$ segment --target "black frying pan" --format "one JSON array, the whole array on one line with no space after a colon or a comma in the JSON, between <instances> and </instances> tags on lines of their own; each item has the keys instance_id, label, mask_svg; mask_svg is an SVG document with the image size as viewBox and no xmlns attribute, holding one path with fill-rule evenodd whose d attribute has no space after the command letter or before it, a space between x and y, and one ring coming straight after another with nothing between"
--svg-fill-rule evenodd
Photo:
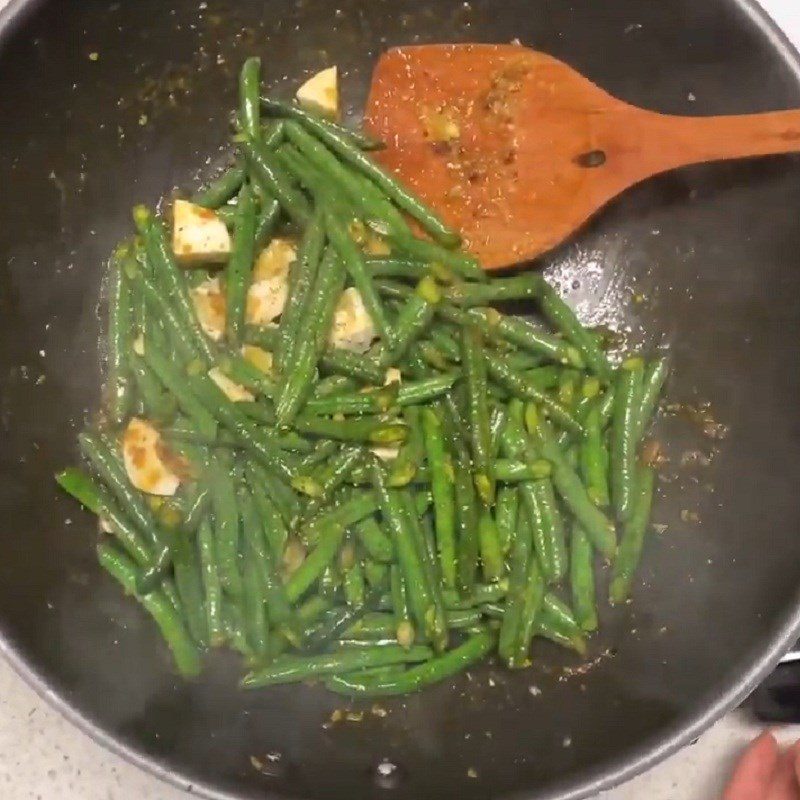
<instances>
[{"instance_id":1,"label":"black frying pan","mask_svg":"<svg viewBox=\"0 0 800 800\"><path fill-rule=\"evenodd\" d=\"M686 448L718 449L711 467L681 469L678 481L663 484L655 518L669 527L649 543L633 605L607 614L592 653L607 653L590 672L564 681L559 669L570 657L541 645L534 669L516 674L488 667L422 694L383 703L389 715L324 727L340 700L315 687L294 687L244 694L235 689L236 663L220 655L211 659L203 679L191 684L177 680L151 622L97 569L92 521L55 490L51 473L76 458L75 430L98 401L98 294L103 262L115 241L130 231L129 209L135 201L153 201L223 160L229 110L235 103L235 73L246 54L259 53L276 88L325 63L343 67L346 106L358 114L376 54L392 44L465 40L522 42L561 58L625 100L667 112L698 114L752 112L800 105L800 68L796 56L753 6L731 0L577 0L369 1L79 0L43 3L13 1L0 19L0 619L5 654L38 689L102 743L182 786L211 797L299 796L313 798L583 797L643 769L687 742L749 692L800 628L797 587L800 582L800 412L800 158L791 157L691 168L653 180L626 195L548 263L591 306L626 314L636 334L650 341L663 331L674 356L673 401L710 400L715 417L731 429L724 442L706 439L680 418L661 422L674 464ZM385 757L400 767L391 791L376 781L376 767ZM628 302L630 287L650 300L637 307Z\"/></svg>"}]
</instances>

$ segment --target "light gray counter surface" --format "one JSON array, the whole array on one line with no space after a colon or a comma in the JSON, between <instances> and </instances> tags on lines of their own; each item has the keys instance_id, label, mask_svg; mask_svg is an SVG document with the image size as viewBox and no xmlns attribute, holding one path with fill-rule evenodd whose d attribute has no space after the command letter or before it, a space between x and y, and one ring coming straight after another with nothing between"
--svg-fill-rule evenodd
<instances>
[{"instance_id":1,"label":"light gray counter surface","mask_svg":"<svg viewBox=\"0 0 800 800\"><path fill-rule=\"evenodd\" d=\"M10 800L186 800L188 795L161 782L100 747L49 707L4 661L0 658L0 797ZM735 755L759 730L742 711L727 715L696 742L645 774L616 789L604 794L602 800L710 800L718 796ZM800 47L800 4L795 0L763 0L762 4L796 44ZM781 740L789 741L800 736L800 726L779 731ZM8 0L0 0L1 10Z\"/></svg>"}]
</instances>

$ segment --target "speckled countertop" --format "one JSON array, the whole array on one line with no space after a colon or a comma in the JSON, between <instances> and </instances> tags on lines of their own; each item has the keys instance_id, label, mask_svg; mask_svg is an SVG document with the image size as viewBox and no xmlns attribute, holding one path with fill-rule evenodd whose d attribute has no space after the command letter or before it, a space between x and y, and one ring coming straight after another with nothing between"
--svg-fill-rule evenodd
<instances>
[{"instance_id":1,"label":"speckled countertop","mask_svg":"<svg viewBox=\"0 0 800 800\"><path fill-rule=\"evenodd\" d=\"M0 797L11 800L185 800L188 795L161 782L103 749L45 704L4 661L0 660ZM757 733L758 728L743 710L739 710L725 717L695 743L640 777L603 795L602 800L708 800L718 796L733 760L744 744ZM796 0L762 0L762 4L800 47L800 7ZM800 726L781 730L779 736L784 742L800 737ZM0 0L1 10L8 0Z\"/></svg>"}]
</instances>

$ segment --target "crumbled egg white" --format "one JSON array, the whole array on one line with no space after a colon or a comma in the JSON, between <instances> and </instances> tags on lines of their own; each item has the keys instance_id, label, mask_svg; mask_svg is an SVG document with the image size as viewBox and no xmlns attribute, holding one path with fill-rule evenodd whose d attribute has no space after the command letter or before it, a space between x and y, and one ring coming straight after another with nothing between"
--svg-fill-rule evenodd
<instances>
[{"instance_id":1,"label":"crumbled egg white","mask_svg":"<svg viewBox=\"0 0 800 800\"><path fill-rule=\"evenodd\" d=\"M363 353L367 351L376 337L376 331L359 292L353 286L343 291L336 307L329 342L332 347L350 350L354 352Z\"/></svg>"},{"instance_id":2,"label":"crumbled egg white","mask_svg":"<svg viewBox=\"0 0 800 800\"><path fill-rule=\"evenodd\" d=\"M225 224L215 212L187 201L178 199L174 202L173 213L173 250L178 261L185 266L207 263L223 263L227 260L231 250L231 237Z\"/></svg>"},{"instance_id":3,"label":"crumbled egg white","mask_svg":"<svg viewBox=\"0 0 800 800\"><path fill-rule=\"evenodd\" d=\"M180 483L180 479L164 460L160 434L154 426L142 418L134 417L129 421L123 436L123 458L126 471L131 482L136 488L149 494L165 496L174 495Z\"/></svg>"},{"instance_id":4,"label":"crumbled egg white","mask_svg":"<svg viewBox=\"0 0 800 800\"><path fill-rule=\"evenodd\" d=\"M190 290L190 295L200 324L204 332L214 341L220 341L224 335L226 322L226 298L218 277L214 277L204 281Z\"/></svg>"},{"instance_id":5,"label":"crumbled egg white","mask_svg":"<svg viewBox=\"0 0 800 800\"><path fill-rule=\"evenodd\" d=\"M389 367L385 374L384 385L389 385L393 383L402 383L402 375L400 370L396 367Z\"/></svg>"},{"instance_id":6,"label":"crumbled egg white","mask_svg":"<svg viewBox=\"0 0 800 800\"><path fill-rule=\"evenodd\" d=\"M243 386L235 382L222 372L217 366L209 370L208 375L211 379L220 389L225 394L227 398L233 402L250 402L255 400L255 396L247 389Z\"/></svg>"},{"instance_id":7,"label":"crumbled egg white","mask_svg":"<svg viewBox=\"0 0 800 800\"><path fill-rule=\"evenodd\" d=\"M295 243L288 239L276 238L260 253L254 266L251 284L248 291L246 317L248 323L258 325L266 325L281 314L288 295L289 271L292 263L296 260L297 252Z\"/></svg>"},{"instance_id":8,"label":"crumbled egg white","mask_svg":"<svg viewBox=\"0 0 800 800\"><path fill-rule=\"evenodd\" d=\"M262 372L268 374L272 371L273 365L273 353L254 345L244 345L241 349L242 356L247 361Z\"/></svg>"},{"instance_id":9,"label":"crumbled egg white","mask_svg":"<svg viewBox=\"0 0 800 800\"><path fill-rule=\"evenodd\" d=\"M336 66L332 66L317 73L310 78L298 89L296 96L299 103L302 107L333 119L337 118L339 114L339 104L338 71Z\"/></svg>"}]
</instances>

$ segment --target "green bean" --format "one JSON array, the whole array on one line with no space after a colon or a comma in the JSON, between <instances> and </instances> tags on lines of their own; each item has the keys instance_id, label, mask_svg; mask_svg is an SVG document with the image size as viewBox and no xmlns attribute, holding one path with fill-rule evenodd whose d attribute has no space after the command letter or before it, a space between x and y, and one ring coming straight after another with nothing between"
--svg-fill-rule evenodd
<instances>
[{"instance_id":1,"label":"green bean","mask_svg":"<svg viewBox=\"0 0 800 800\"><path fill-rule=\"evenodd\" d=\"M207 517L201 523L198 529L198 542L202 579L205 595L205 603L207 627L209 632L209 643L213 646L219 645L223 643L225 635L222 613L222 589L216 552L216 545L211 521Z\"/></svg>"},{"instance_id":2,"label":"green bean","mask_svg":"<svg viewBox=\"0 0 800 800\"><path fill-rule=\"evenodd\" d=\"M578 350L585 364L594 372L603 379L608 380L611 375L611 368L605 354L587 329L583 327L574 312L561 298L553 287L544 282L541 288L540 302L544 314L550 321Z\"/></svg>"},{"instance_id":3,"label":"green bean","mask_svg":"<svg viewBox=\"0 0 800 800\"><path fill-rule=\"evenodd\" d=\"M280 218L281 206L277 199L273 197L267 197L264 191L260 209L257 214L254 237L254 247L255 251L261 250L272 236L276 228Z\"/></svg>"},{"instance_id":4,"label":"green bean","mask_svg":"<svg viewBox=\"0 0 800 800\"><path fill-rule=\"evenodd\" d=\"M245 629L244 615L241 607L227 597L223 597L222 610L223 635L230 647L245 657L248 662L258 661L248 639Z\"/></svg>"},{"instance_id":5,"label":"green bean","mask_svg":"<svg viewBox=\"0 0 800 800\"><path fill-rule=\"evenodd\" d=\"M408 233L390 229L381 231L388 239L393 248L415 260L430 263L438 263L467 279L475 281L487 280L486 276L476 258L470 254L460 251L451 250L431 241L415 238Z\"/></svg>"},{"instance_id":6,"label":"green bean","mask_svg":"<svg viewBox=\"0 0 800 800\"><path fill-rule=\"evenodd\" d=\"M323 530L332 524L347 528L363 519L372 515L378 510L379 506L376 496L370 491L355 492L335 506L322 512L308 522L304 521L299 529L299 533L305 542L312 545L316 543Z\"/></svg>"},{"instance_id":7,"label":"green bean","mask_svg":"<svg viewBox=\"0 0 800 800\"><path fill-rule=\"evenodd\" d=\"M485 506L490 506L494 500L494 478L491 472L491 446L487 386L487 361L479 332L473 328L465 327L462 331L461 346L468 398L468 412L474 480L478 495Z\"/></svg>"},{"instance_id":8,"label":"green bean","mask_svg":"<svg viewBox=\"0 0 800 800\"><path fill-rule=\"evenodd\" d=\"M273 560L277 560L282 556L288 536L287 525L291 524L299 513L299 505L295 503L285 510L280 509L286 502L281 498L280 479L273 479L257 464L251 462L247 464L246 473L248 485L252 492L257 509L264 528L264 533L270 548Z\"/></svg>"},{"instance_id":9,"label":"green bean","mask_svg":"<svg viewBox=\"0 0 800 800\"><path fill-rule=\"evenodd\" d=\"M238 195L234 225L233 243L226 272L226 336L229 343L238 348L242 341L245 321L245 308L254 257L255 229L256 222L254 201L252 190L248 184L244 183Z\"/></svg>"},{"instance_id":10,"label":"green bean","mask_svg":"<svg viewBox=\"0 0 800 800\"><path fill-rule=\"evenodd\" d=\"M615 389L613 381L607 388L599 402L598 408L599 412L601 427L605 428L612 418L615 401Z\"/></svg>"},{"instance_id":11,"label":"green bean","mask_svg":"<svg viewBox=\"0 0 800 800\"><path fill-rule=\"evenodd\" d=\"M446 620L441 587L441 578L437 569L436 546L433 540L433 532L424 525L416 512L415 502L411 492L407 489L401 491L401 502L408 526L413 536L420 558L431 602L426 618L425 634L431 640L436 651L440 652L446 649L448 641Z\"/></svg>"},{"instance_id":12,"label":"green bean","mask_svg":"<svg viewBox=\"0 0 800 800\"><path fill-rule=\"evenodd\" d=\"M285 588L287 597L291 603L296 602L311 586L319 577L323 570L334 558L344 537L345 530L342 525L332 522L321 527L317 544L298 568L290 577L286 583Z\"/></svg>"},{"instance_id":13,"label":"green bean","mask_svg":"<svg viewBox=\"0 0 800 800\"><path fill-rule=\"evenodd\" d=\"M319 579L319 591L322 596L332 602L338 602L340 598L342 580L338 569L335 564L331 563L326 566Z\"/></svg>"},{"instance_id":14,"label":"green bean","mask_svg":"<svg viewBox=\"0 0 800 800\"><path fill-rule=\"evenodd\" d=\"M246 59L240 71L239 86L239 95L240 103L239 120L244 134L251 139L260 138L260 104L259 99L261 60L257 56Z\"/></svg>"},{"instance_id":15,"label":"green bean","mask_svg":"<svg viewBox=\"0 0 800 800\"><path fill-rule=\"evenodd\" d=\"M665 357L653 361L648 364L643 374L642 389L636 423L636 440L640 440L655 410L663 385L669 373L669 366Z\"/></svg>"},{"instance_id":16,"label":"green bean","mask_svg":"<svg viewBox=\"0 0 800 800\"><path fill-rule=\"evenodd\" d=\"M394 549L391 539L385 534L376 520L373 516L368 516L354 524L355 530L361 544L369 556L376 561L382 563L391 563L394 559Z\"/></svg>"},{"instance_id":17,"label":"green bean","mask_svg":"<svg viewBox=\"0 0 800 800\"><path fill-rule=\"evenodd\" d=\"M325 243L325 233L323 225L322 210L317 208L304 234L297 256L290 269L289 278L289 288L286 302L282 311L277 333L277 341L274 347L275 361L282 372L286 367L297 340L306 304L314 286Z\"/></svg>"},{"instance_id":18,"label":"green bean","mask_svg":"<svg viewBox=\"0 0 800 800\"><path fill-rule=\"evenodd\" d=\"M452 366L446 357L431 341L417 341L411 345L411 349L413 356L422 360L427 365L441 372L446 372L450 370Z\"/></svg>"},{"instance_id":19,"label":"green bean","mask_svg":"<svg viewBox=\"0 0 800 800\"><path fill-rule=\"evenodd\" d=\"M457 284L446 291L445 295L448 300L462 307L484 306L498 302L525 300L539 297L544 279L537 273L529 272L512 277L504 278L496 278L488 282L480 284Z\"/></svg>"},{"instance_id":20,"label":"green bean","mask_svg":"<svg viewBox=\"0 0 800 800\"><path fill-rule=\"evenodd\" d=\"M243 611L244 625L250 647L257 658L262 659L266 657L269 652L269 628L266 611L266 602L257 562L258 557L253 550L250 541L246 538L245 547L243 573L243 598L241 606ZM245 527L249 527L250 523L245 521Z\"/></svg>"},{"instance_id":21,"label":"green bean","mask_svg":"<svg viewBox=\"0 0 800 800\"><path fill-rule=\"evenodd\" d=\"M208 376L190 375L188 381L191 388L200 401L215 418L225 426L240 444L251 449L256 457L266 466L274 470L282 477L291 480L293 472L272 434L265 434L264 429L254 423L232 403Z\"/></svg>"},{"instance_id":22,"label":"green bean","mask_svg":"<svg viewBox=\"0 0 800 800\"><path fill-rule=\"evenodd\" d=\"M117 424L121 424L130 408L131 400L131 378L128 353L132 337L132 301L130 281L123 263L128 260L134 260L130 244L123 244L116 249L109 263L108 377L107 383L111 418Z\"/></svg>"},{"instance_id":23,"label":"green bean","mask_svg":"<svg viewBox=\"0 0 800 800\"><path fill-rule=\"evenodd\" d=\"M166 240L163 227L148 208L140 205L135 207L133 213L135 223L144 241L147 256L174 310L178 323L199 353L208 360L213 360L213 348L203 333L196 318L189 296L186 284Z\"/></svg>"},{"instance_id":24,"label":"green bean","mask_svg":"<svg viewBox=\"0 0 800 800\"><path fill-rule=\"evenodd\" d=\"M208 631L204 601L204 593L200 570L200 563L198 550L194 537L184 537L180 538L173 552L175 585L180 598L188 629L194 641L203 646L208 643Z\"/></svg>"},{"instance_id":25,"label":"green bean","mask_svg":"<svg viewBox=\"0 0 800 800\"><path fill-rule=\"evenodd\" d=\"M369 640L393 639L395 631L395 617L394 613L370 612L364 614L347 628L345 634L352 639Z\"/></svg>"},{"instance_id":26,"label":"green bean","mask_svg":"<svg viewBox=\"0 0 800 800\"><path fill-rule=\"evenodd\" d=\"M490 441L490 453L493 460L497 459L500 449L500 434L506 425L508 414L507 407L500 405L498 406L493 406L490 413L489 425Z\"/></svg>"},{"instance_id":27,"label":"green bean","mask_svg":"<svg viewBox=\"0 0 800 800\"><path fill-rule=\"evenodd\" d=\"M287 175L275 156L264 143L255 137L240 144L248 165L257 179L271 195L275 197L292 221L298 224L304 225L308 224L311 214L308 203L302 193L295 188L290 177Z\"/></svg>"},{"instance_id":28,"label":"green bean","mask_svg":"<svg viewBox=\"0 0 800 800\"><path fill-rule=\"evenodd\" d=\"M421 418L421 410L415 406L411 406L404 409L403 418L408 430L408 436L400 449L397 457L391 465L387 481L390 487L402 487L408 485L413 479L424 460L425 454Z\"/></svg>"},{"instance_id":29,"label":"green bean","mask_svg":"<svg viewBox=\"0 0 800 800\"><path fill-rule=\"evenodd\" d=\"M445 373L443 374L414 381L408 381L400 385L397 396L397 405L404 406L426 403L443 395L460 379L460 373Z\"/></svg>"},{"instance_id":30,"label":"green bean","mask_svg":"<svg viewBox=\"0 0 800 800\"><path fill-rule=\"evenodd\" d=\"M586 415L584 422L584 436L580 444L580 461L581 471L589 496L598 506L605 507L609 505L610 501L608 485L608 464L609 458L601 425L600 409L598 405L594 404Z\"/></svg>"},{"instance_id":31,"label":"green bean","mask_svg":"<svg viewBox=\"0 0 800 800\"><path fill-rule=\"evenodd\" d=\"M391 597L395 620L395 634L397 642L402 646L408 648L414 643L415 631L409 607L408 594L404 574L400 566L395 563L390 566L390 581Z\"/></svg>"},{"instance_id":32,"label":"green bean","mask_svg":"<svg viewBox=\"0 0 800 800\"><path fill-rule=\"evenodd\" d=\"M363 214L376 214L388 224L397 226L406 227L401 215L372 183L364 180L358 173L349 169L320 141L305 131L301 125L294 121L286 122L286 135L306 160L318 171L321 181L336 188L337 193L342 193Z\"/></svg>"},{"instance_id":33,"label":"green bean","mask_svg":"<svg viewBox=\"0 0 800 800\"><path fill-rule=\"evenodd\" d=\"M360 607L364 605L366 593L366 587L364 573L361 561L356 559L349 569L344 570L343 577L343 584L345 599L348 606L353 607Z\"/></svg>"},{"instance_id":34,"label":"green bean","mask_svg":"<svg viewBox=\"0 0 800 800\"><path fill-rule=\"evenodd\" d=\"M502 576L504 569L503 556L497 526L490 510L485 508L480 515L478 526L481 562L484 578L488 581L496 581Z\"/></svg>"},{"instance_id":35,"label":"green bean","mask_svg":"<svg viewBox=\"0 0 800 800\"><path fill-rule=\"evenodd\" d=\"M516 461L508 459L498 459L493 462L493 469L496 479L501 482L512 483L541 479L550 476L552 472L552 466L549 461L538 459L530 461Z\"/></svg>"},{"instance_id":36,"label":"green bean","mask_svg":"<svg viewBox=\"0 0 800 800\"><path fill-rule=\"evenodd\" d=\"M551 429L545 420L540 420L534 432L543 456L551 462L553 470L552 479L557 491L566 505L584 529L595 548L609 558L613 557L616 550L616 539L614 525L592 501L578 475L570 464L559 446Z\"/></svg>"},{"instance_id":37,"label":"green bean","mask_svg":"<svg viewBox=\"0 0 800 800\"><path fill-rule=\"evenodd\" d=\"M351 129L327 119L299 106L271 99L261 99L263 103L269 112L301 121L307 118L311 121L313 125L322 128L327 128L352 141L354 145L364 150L382 149L386 145L381 141L362 132Z\"/></svg>"},{"instance_id":38,"label":"green bean","mask_svg":"<svg viewBox=\"0 0 800 800\"><path fill-rule=\"evenodd\" d=\"M335 490L344 483L351 470L363 461L363 453L361 449L352 447L343 449L335 456L314 476L308 476L316 488L303 512L303 517L307 519L312 518L330 499ZM298 478L304 476L296 476L292 484L295 489L302 491L298 483Z\"/></svg>"},{"instance_id":39,"label":"green bean","mask_svg":"<svg viewBox=\"0 0 800 800\"><path fill-rule=\"evenodd\" d=\"M462 451L454 462L454 480L457 535L457 558L459 587L467 594L473 587L478 564L479 544L478 519L479 515L476 488L472 478L468 454Z\"/></svg>"},{"instance_id":40,"label":"green bean","mask_svg":"<svg viewBox=\"0 0 800 800\"><path fill-rule=\"evenodd\" d=\"M177 405L173 396L163 390L158 380L147 367L141 358L133 352L129 352L128 360L134 380L138 397L145 415L150 419L158 423L167 423L173 418L177 410Z\"/></svg>"},{"instance_id":41,"label":"green bean","mask_svg":"<svg viewBox=\"0 0 800 800\"><path fill-rule=\"evenodd\" d=\"M574 650L582 657L586 655L586 641L583 634L574 622L566 623L561 616L554 612L553 606L548 605L548 601L553 599L553 595L546 595L540 614L535 626L535 635L549 640L563 647Z\"/></svg>"},{"instance_id":42,"label":"green bean","mask_svg":"<svg viewBox=\"0 0 800 800\"><path fill-rule=\"evenodd\" d=\"M414 292L400 309L390 346L384 353L382 363L386 365L398 363L412 344L421 337L432 321L435 307L439 302L441 297L439 289L435 281L429 276L425 276L418 283Z\"/></svg>"},{"instance_id":43,"label":"green bean","mask_svg":"<svg viewBox=\"0 0 800 800\"><path fill-rule=\"evenodd\" d=\"M56 475L56 480L61 487L90 511L108 523L112 533L120 544L141 568L151 566L152 554L150 543L144 541L139 531L121 511L103 487L88 475L76 468L67 468Z\"/></svg>"},{"instance_id":44,"label":"green bean","mask_svg":"<svg viewBox=\"0 0 800 800\"><path fill-rule=\"evenodd\" d=\"M396 556L404 574L406 587L409 595L409 603L418 631L428 631L432 620L433 599L426 578L421 555L404 509L401 492L388 488L383 467L374 460L370 466L374 489L377 496L383 518L390 532Z\"/></svg>"},{"instance_id":45,"label":"green bean","mask_svg":"<svg viewBox=\"0 0 800 800\"><path fill-rule=\"evenodd\" d=\"M540 403L550 416L562 427L571 432L581 434L583 429L580 423L567 408L511 370L506 361L498 354L493 354L491 358L487 360L487 365L490 376L511 394L515 398L532 401Z\"/></svg>"},{"instance_id":46,"label":"green bean","mask_svg":"<svg viewBox=\"0 0 800 800\"><path fill-rule=\"evenodd\" d=\"M148 367L154 372L158 379L177 401L178 406L189 418L196 427L199 434L212 440L216 438L217 426L216 420L198 400L186 384L185 378L176 367L172 361L157 351L154 346L145 347L144 360Z\"/></svg>"},{"instance_id":47,"label":"green bean","mask_svg":"<svg viewBox=\"0 0 800 800\"><path fill-rule=\"evenodd\" d=\"M176 312L169 303L166 297L143 271L139 271L135 276L136 285L146 303L148 316L154 316L164 324L168 331L172 342L186 361L204 358L195 342L194 335L188 331L179 319ZM153 325L143 324L143 335L146 341L152 339Z\"/></svg>"},{"instance_id":48,"label":"green bean","mask_svg":"<svg viewBox=\"0 0 800 800\"><path fill-rule=\"evenodd\" d=\"M262 99L265 108L270 112L289 116L295 119L335 153L342 160L374 182L390 199L413 218L436 240L447 246L456 246L461 238L446 226L431 210L427 208L415 197L402 187L400 183L354 146L351 140L311 115L298 113L297 107L286 105L276 106L274 100Z\"/></svg>"},{"instance_id":49,"label":"green bean","mask_svg":"<svg viewBox=\"0 0 800 800\"><path fill-rule=\"evenodd\" d=\"M430 648L418 646L407 649L395 645L386 647L380 646L307 656L283 656L264 668L247 674L241 681L242 688L256 688L272 685L297 682L330 674L354 672L358 670L385 665L424 661L432 657Z\"/></svg>"},{"instance_id":50,"label":"green bean","mask_svg":"<svg viewBox=\"0 0 800 800\"><path fill-rule=\"evenodd\" d=\"M498 581L488 584L476 584L470 594L466 596L459 595L456 591L448 589L443 590L443 597L447 611L477 608L488 603L496 603L505 599L509 590L509 580L504 578Z\"/></svg>"},{"instance_id":51,"label":"green bean","mask_svg":"<svg viewBox=\"0 0 800 800\"><path fill-rule=\"evenodd\" d=\"M171 651L179 672L184 676L189 677L198 675L201 667L199 653L182 621L162 592L157 591L141 596L136 594L137 572L135 565L123 554L107 543L102 543L97 548L98 558L102 567L120 583L127 594L134 595L154 619Z\"/></svg>"},{"instance_id":52,"label":"green bean","mask_svg":"<svg viewBox=\"0 0 800 800\"><path fill-rule=\"evenodd\" d=\"M497 529L500 550L503 555L507 554L511 547L517 527L517 522L519 506L519 494L516 486L505 485L498 488L495 511L495 522Z\"/></svg>"},{"instance_id":53,"label":"green bean","mask_svg":"<svg viewBox=\"0 0 800 800\"><path fill-rule=\"evenodd\" d=\"M274 399L277 393L277 388L274 381L264 372L239 354L234 352L227 355L219 360L218 369L233 381L242 385L253 393L262 395L270 400Z\"/></svg>"},{"instance_id":54,"label":"green bean","mask_svg":"<svg viewBox=\"0 0 800 800\"><path fill-rule=\"evenodd\" d=\"M431 474L431 485L434 507L434 519L440 570L445 586L451 589L456 588L456 576L457 572L455 502L452 465L446 452L440 417L434 408L424 408L421 413L421 421L426 456Z\"/></svg>"},{"instance_id":55,"label":"green bean","mask_svg":"<svg viewBox=\"0 0 800 800\"><path fill-rule=\"evenodd\" d=\"M305 648L312 650L319 650L344 636L351 636L350 631L361 624L366 613L369 601L364 600L359 604L337 607L327 614L326 619L305 635Z\"/></svg>"},{"instance_id":56,"label":"green bean","mask_svg":"<svg viewBox=\"0 0 800 800\"><path fill-rule=\"evenodd\" d=\"M319 399L354 392L358 389L359 384L353 379L347 376L333 374L319 380L314 387L312 395L312 399Z\"/></svg>"},{"instance_id":57,"label":"green bean","mask_svg":"<svg viewBox=\"0 0 800 800\"><path fill-rule=\"evenodd\" d=\"M319 439L308 454L301 461L301 468L308 468L326 460L339 450L339 444L332 440Z\"/></svg>"},{"instance_id":58,"label":"green bean","mask_svg":"<svg viewBox=\"0 0 800 800\"><path fill-rule=\"evenodd\" d=\"M305 404L304 413L314 415L350 415L381 414L389 411L395 404L398 392L397 384L391 384L372 391L353 392L345 394L336 394L322 398L312 398Z\"/></svg>"},{"instance_id":59,"label":"green bean","mask_svg":"<svg viewBox=\"0 0 800 800\"><path fill-rule=\"evenodd\" d=\"M307 299L303 316L307 323L305 327L295 343L292 354L292 364L276 407L277 424L282 427L291 425L311 390L316 362L322 349L318 343L320 331L324 331L327 336L333 316L335 302L342 290L344 282L344 263L329 249L324 256L311 293Z\"/></svg>"},{"instance_id":60,"label":"green bean","mask_svg":"<svg viewBox=\"0 0 800 800\"><path fill-rule=\"evenodd\" d=\"M160 560L157 553L168 549L169 543L166 536L157 524L150 509L146 504L141 495L135 491L128 481L124 468L118 456L104 437L88 432L83 432L78 437L81 451L86 457L120 503L122 510L146 537L149 544L155 547L157 551L156 560Z\"/></svg>"},{"instance_id":61,"label":"green bean","mask_svg":"<svg viewBox=\"0 0 800 800\"><path fill-rule=\"evenodd\" d=\"M529 321L525 319L502 314L493 308L475 308L465 311L445 303L441 303L437 310L438 314L448 321L461 325L469 322L477 326L489 338L500 338L532 353L542 355L555 362L580 368L584 366L578 350L557 337L542 331Z\"/></svg>"},{"instance_id":62,"label":"green bean","mask_svg":"<svg viewBox=\"0 0 800 800\"><path fill-rule=\"evenodd\" d=\"M405 424L388 421L380 417L364 417L341 420L331 420L311 415L303 415L296 418L293 424L296 430L302 433L315 436L321 436L342 441L363 442L379 445L389 445L403 442L407 435L407 428Z\"/></svg>"},{"instance_id":63,"label":"green bean","mask_svg":"<svg viewBox=\"0 0 800 800\"><path fill-rule=\"evenodd\" d=\"M332 211L327 210L325 214L325 228L328 236L339 257L343 261L348 272L360 294L366 309L380 337L386 342L392 341L392 335L387 316L380 299L376 291L371 277L366 269L363 258L358 248Z\"/></svg>"},{"instance_id":64,"label":"green bean","mask_svg":"<svg viewBox=\"0 0 800 800\"><path fill-rule=\"evenodd\" d=\"M519 636L529 562L534 561L531 525L527 514L521 514L512 545L507 598L499 636L498 653L506 662L511 662L515 655L515 648Z\"/></svg>"},{"instance_id":65,"label":"green bean","mask_svg":"<svg viewBox=\"0 0 800 800\"><path fill-rule=\"evenodd\" d=\"M522 596L521 611L517 631L517 637L509 664L513 668L519 668L528 665L530 645L533 638L545 595L545 580L536 558L529 558L525 586Z\"/></svg>"},{"instance_id":66,"label":"green bean","mask_svg":"<svg viewBox=\"0 0 800 800\"><path fill-rule=\"evenodd\" d=\"M634 489L637 437L639 430L639 415L641 404L643 369L643 361L637 357L625 361L618 372L616 383L611 435L611 481L612 497L617 517L624 522L630 515Z\"/></svg>"},{"instance_id":67,"label":"green bean","mask_svg":"<svg viewBox=\"0 0 800 800\"><path fill-rule=\"evenodd\" d=\"M598 624L596 602L592 544L577 522L572 528L570 554L570 581L572 592L572 600L578 622L582 630L589 632L595 630Z\"/></svg>"},{"instance_id":68,"label":"green bean","mask_svg":"<svg viewBox=\"0 0 800 800\"><path fill-rule=\"evenodd\" d=\"M420 280L430 273L430 267L426 264L410 259L391 257L371 257L364 260L371 277L386 277L413 280Z\"/></svg>"},{"instance_id":69,"label":"green bean","mask_svg":"<svg viewBox=\"0 0 800 800\"><path fill-rule=\"evenodd\" d=\"M247 562L256 568L261 595L265 605L265 612L271 623L278 628L295 644L300 642L299 632L295 628L287 595L277 571L272 543L266 529L267 522L259 518L259 508L254 496L242 488L239 493L239 501L242 517L242 530L247 552Z\"/></svg>"},{"instance_id":70,"label":"green bean","mask_svg":"<svg viewBox=\"0 0 800 800\"><path fill-rule=\"evenodd\" d=\"M567 556L563 521L557 505L552 482L548 477L522 485L521 489L523 502L530 517L535 551L543 572L544 577L548 583L559 582L567 570Z\"/></svg>"},{"instance_id":71,"label":"green bean","mask_svg":"<svg viewBox=\"0 0 800 800\"><path fill-rule=\"evenodd\" d=\"M245 171L243 166L237 163L227 169L217 178L209 183L207 187L197 192L191 196L191 202L209 209L217 209L237 193L245 177Z\"/></svg>"},{"instance_id":72,"label":"green bean","mask_svg":"<svg viewBox=\"0 0 800 800\"><path fill-rule=\"evenodd\" d=\"M240 538L240 522L235 489L229 473L229 466L215 460L210 466L209 479L213 510L215 545L221 582L225 590L236 599L240 598L242 591L242 583L240 569L239 542Z\"/></svg>"},{"instance_id":73,"label":"green bean","mask_svg":"<svg viewBox=\"0 0 800 800\"><path fill-rule=\"evenodd\" d=\"M182 527L184 531L191 533L196 532L201 520L205 517L210 507L210 492L207 487L197 482L191 494L187 494L184 499L183 508L183 518Z\"/></svg>"},{"instance_id":74,"label":"green bean","mask_svg":"<svg viewBox=\"0 0 800 800\"><path fill-rule=\"evenodd\" d=\"M376 592L385 592L389 587L389 564L375 560L369 556L364 559L363 567L365 579L368 587Z\"/></svg>"},{"instance_id":75,"label":"green bean","mask_svg":"<svg viewBox=\"0 0 800 800\"><path fill-rule=\"evenodd\" d=\"M628 596L635 571L640 560L645 536L648 528L654 489L655 472L651 466L641 466L638 470L635 483L635 494L632 501L630 514L625 524L618 553L613 565L613 572L609 592L610 603L622 603Z\"/></svg>"},{"instance_id":76,"label":"green bean","mask_svg":"<svg viewBox=\"0 0 800 800\"><path fill-rule=\"evenodd\" d=\"M362 677L353 671L350 675L340 674L326 681L326 688L334 692L359 696L379 696L405 694L452 677L485 657L495 646L496 636L490 630L481 630L471 635L463 644L420 665L402 671L398 670L394 675L371 680L368 676Z\"/></svg>"}]
</instances>

